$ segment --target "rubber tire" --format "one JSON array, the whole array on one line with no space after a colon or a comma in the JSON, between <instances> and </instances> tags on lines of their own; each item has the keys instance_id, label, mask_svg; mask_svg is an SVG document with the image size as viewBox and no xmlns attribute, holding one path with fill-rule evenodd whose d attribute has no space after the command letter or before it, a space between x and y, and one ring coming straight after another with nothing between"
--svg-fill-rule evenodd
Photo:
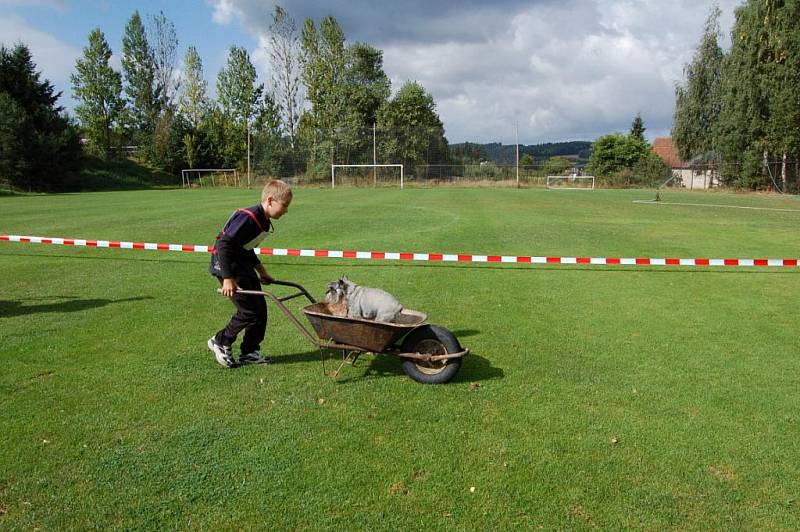
<instances>
[{"instance_id":1,"label":"rubber tire","mask_svg":"<svg viewBox=\"0 0 800 532\"><path fill-rule=\"evenodd\" d=\"M401 350L409 353L418 352L428 354L440 354L461 352L462 349L456 337L447 329L434 325L425 325L415 329L405 337L402 343ZM424 384L441 384L449 382L459 371L463 357L444 360L433 364L442 364L441 369L437 368L425 367L422 361L409 358L403 358L402 369L414 381Z\"/></svg>"}]
</instances>

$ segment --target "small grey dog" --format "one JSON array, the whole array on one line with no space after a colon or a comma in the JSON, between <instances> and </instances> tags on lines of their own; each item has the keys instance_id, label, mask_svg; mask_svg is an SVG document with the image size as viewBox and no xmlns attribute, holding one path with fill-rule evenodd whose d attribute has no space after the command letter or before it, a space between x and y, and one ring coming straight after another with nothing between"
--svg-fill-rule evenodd
<instances>
[{"instance_id":1,"label":"small grey dog","mask_svg":"<svg viewBox=\"0 0 800 532\"><path fill-rule=\"evenodd\" d=\"M361 318L384 322L394 322L402 311L403 307L392 295L380 289L361 286L351 281L344 276L337 281L329 284L326 299L329 303L329 308L332 301L337 303L341 301L341 294L343 294L347 310L347 318Z\"/></svg>"}]
</instances>

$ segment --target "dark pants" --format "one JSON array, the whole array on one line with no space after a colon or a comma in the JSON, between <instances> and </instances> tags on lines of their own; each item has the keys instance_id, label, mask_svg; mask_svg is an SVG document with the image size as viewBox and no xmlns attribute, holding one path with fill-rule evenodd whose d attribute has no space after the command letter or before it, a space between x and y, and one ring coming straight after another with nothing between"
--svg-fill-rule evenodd
<instances>
[{"instance_id":1,"label":"dark pants","mask_svg":"<svg viewBox=\"0 0 800 532\"><path fill-rule=\"evenodd\" d=\"M264 339L267 323L267 305L263 296L236 294L231 299L237 310L224 329L220 330L215 336L217 342L223 345L231 346L241 331L245 331L240 348L243 354L251 353L260 349L260 343ZM257 277L252 275L235 276L235 280L240 289L261 291L261 285ZM218 278L221 285L223 279Z\"/></svg>"}]
</instances>

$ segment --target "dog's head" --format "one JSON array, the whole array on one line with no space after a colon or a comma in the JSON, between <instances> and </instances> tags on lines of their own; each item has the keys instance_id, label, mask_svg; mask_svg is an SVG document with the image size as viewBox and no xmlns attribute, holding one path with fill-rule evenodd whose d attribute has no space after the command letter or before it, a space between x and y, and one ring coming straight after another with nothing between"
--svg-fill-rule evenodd
<instances>
[{"instance_id":1,"label":"dog's head","mask_svg":"<svg viewBox=\"0 0 800 532\"><path fill-rule=\"evenodd\" d=\"M340 278L340 280L329 283L327 287L326 294L325 298L326 302L336 304L344 301L346 297L346 290Z\"/></svg>"},{"instance_id":2,"label":"dog's head","mask_svg":"<svg viewBox=\"0 0 800 532\"><path fill-rule=\"evenodd\" d=\"M358 285L350 280L344 274L338 281L343 290L346 295L352 293Z\"/></svg>"}]
</instances>

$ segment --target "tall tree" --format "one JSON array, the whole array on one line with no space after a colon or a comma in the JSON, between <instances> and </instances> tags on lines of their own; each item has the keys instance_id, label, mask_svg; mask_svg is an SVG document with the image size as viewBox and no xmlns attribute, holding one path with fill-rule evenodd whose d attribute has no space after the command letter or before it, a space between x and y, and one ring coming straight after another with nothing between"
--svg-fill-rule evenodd
<instances>
[{"instance_id":1,"label":"tall tree","mask_svg":"<svg viewBox=\"0 0 800 532\"><path fill-rule=\"evenodd\" d=\"M241 163L246 156L247 139L248 129L258 110L257 105L263 94L263 85L256 85L256 71L246 50L240 47L231 46L226 64L219 72L217 80L217 89L218 99L223 114L226 118L226 161Z\"/></svg>"},{"instance_id":2,"label":"tall tree","mask_svg":"<svg viewBox=\"0 0 800 532\"><path fill-rule=\"evenodd\" d=\"M203 70L202 61L195 47L191 45L187 50L184 62L184 70L182 86L182 91L179 103L179 108L180 112L193 128L196 128L206 113L209 105L209 103L206 93L207 83L204 77Z\"/></svg>"},{"instance_id":3,"label":"tall tree","mask_svg":"<svg viewBox=\"0 0 800 532\"><path fill-rule=\"evenodd\" d=\"M73 96L78 103L75 110L90 144L90 149L107 158L115 141L115 132L119 126L124 108L124 101L121 95L122 89L121 75L110 66L109 62L112 52L102 31L98 28L89 33L89 43L83 50L83 56L76 61L75 72L71 77Z\"/></svg>"},{"instance_id":4,"label":"tall tree","mask_svg":"<svg viewBox=\"0 0 800 532\"><path fill-rule=\"evenodd\" d=\"M645 129L644 124L640 114L638 112L631 125L630 136L642 142L646 142L644 135Z\"/></svg>"},{"instance_id":5,"label":"tall tree","mask_svg":"<svg viewBox=\"0 0 800 532\"><path fill-rule=\"evenodd\" d=\"M41 80L29 50L24 44L18 44L12 50L0 45L0 179L5 179L15 186L31 189L45 189L64 184L70 173L78 168L80 149L78 132L63 112L63 108L55 105L61 93L56 93L48 80Z\"/></svg>"},{"instance_id":6,"label":"tall tree","mask_svg":"<svg viewBox=\"0 0 800 532\"><path fill-rule=\"evenodd\" d=\"M789 179L786 161L800 159L800 27L797 22L800 18L800 1L766 1L764 25L767 29L767 40L763 43L764 51L762 55L765 66L765 79L768 102L767 109L769 119L766 124L766 146L773 159L782 160L780 175L781 189L786 191L788 185L793 184L796 188L798 175L795 175L795 183L789 183Z\"/></svg>"},{"instance_id":7,"label":"tall tree","mask_svg":"<svg viewBox=\"0 0 800 532\"><path fill-rule=\"evenodd\" d=\"M260 171L272 175L281 175L286 170L284 166L284 157L287 153L286 147L282 134L282 128L281 111L272 93L267 90L262 100L258 104L252 127L253 135L253 145L252 154L253 164L258 167Z\"/></svg>"},{"instance_id":8,"label":"tall tree","mask_svg":"<svg viewBox=\"0 0 800 532\"><path fill-rule=\"evenodd\" d=\"M163 112L168 108L172 108L174 104L174 97L178 89L178 81L174 75L176 63L178 39L174 24L161 12L157 15L150 15L148 22L149 41L151 45L154 66L155 82L155 93L160 105L159 112Z\"/></svg>"},{"instance_id":9,"label":"tall tree","mask_svg":"<svg viewBox=\"0 0 800 532\"><path fill-rule=\"evenodd\" d=\"M256 85L257 76L255 68L250 59L248 52L242 47L232 46L229 50L226 65L220 70L217 80L217 88L218 100L224 113L228 116L238 125L244 126L252 119L256 111L256 105L263 92L263 85Z\"/></svg>"},{"instance_id":10,"label":"tall tree","mask_svg":"<svg viewBox=\"0 0 800 532\"><path fill-rule=\"evenodd\" d=\"M158 113L158 103L155 96L154 89L155 67L152 54L147 39L145 29L138 11L134 11L125 28L122 43L122 64L125 83L124 87L128 102L134 143L140 146L144 146L150 143Z\"/></svg>"},{"instance_id":11,"label":"tall tree","mask_svg":"<svg viewBox=\"0 0 800 532\"><path fill-rule=\"evenodd\" d=\"M383 69L383 52L367 44L358 42L348 48L347 67L345 73L346 100L349 113L356 115L356 120L361 127L368 126L375 124L378 110L388 101L391 91L391 84Z\"/></svg>"},{"instance_id":12,"label":"tall tree","mask_svg":"<svg viewBox=\"0 0 800 532\"><path fill-rule=\"evenodd\" d=\"M300 92L302 85L300 81L300 48L296 25L294 20L281 6L276 5L272 17L272 22L269 29L270 53L274 99L280 111L285 132L289 138L291 146L295 146L302 101Z\"/></svg>"},{"instance_id":13,"label":"tall tree","mask_svg":"<svg viewBox=\"0 0 800 532\"><path fill-rule=\"evenodd\" d=\"M301 35L301 44L303 69L302 78L306 88L306 96L312 107L307 111L305 133L313 136L312 147L313 160L333 162L335 156L336 136L335 128L344 122L345 92L343 88L343 81L345 76L346 60L345 38L340 26L333 17L329 16L322 20L318 32L311 18L306 18Z\"/></svg>"},{"instance_id":14,"label":"tall tree","mask_svg":"<svg viewBox=\"0 0 800 532\"><path fill-rule=\"evenodd\" d=\"M691 62L684 67L684 81L676 86L676 104L672 137L682 159L689 160L697 156L706 154L714 150L715 131L718 126L720 109L720 95L724 54L718 43L720 34L719 19L721 12L718 6L714 4L706 20L702 38Z\"/></svg>"},{"instance_id":15,"label":"tall tree","mask_svg":"<svg viewBox=\"0 0 800 532\"><path fill-rule=\"evenodd\" d=\"M725 162L722 172L723 179L738 186L754 188L767 186L769 179L763 167L767 153L766 134L768 115L768 94L765 88L765 74L762 43L767 42L768 36L764 21L766 15L763 2L750 1L736 9L731 49L725 58L721 87L721 105L719 123L716 129L716 140L718 149Z\"/></svg>"},{"instance_id":16,"label":"tall tree","mask_svg":"<svg viewBox=\"0 0 800 532\"><path fill-rule=\"evenodd\" d=\"M379 110L377 119L379 128L385 133L379 147L384 160L409 165L428 163L445 163L448 157L448 145L443 125L436 111L433 97L417 82L407 82L398 92L393 99Z\"/></svg>"}]
</instances>

